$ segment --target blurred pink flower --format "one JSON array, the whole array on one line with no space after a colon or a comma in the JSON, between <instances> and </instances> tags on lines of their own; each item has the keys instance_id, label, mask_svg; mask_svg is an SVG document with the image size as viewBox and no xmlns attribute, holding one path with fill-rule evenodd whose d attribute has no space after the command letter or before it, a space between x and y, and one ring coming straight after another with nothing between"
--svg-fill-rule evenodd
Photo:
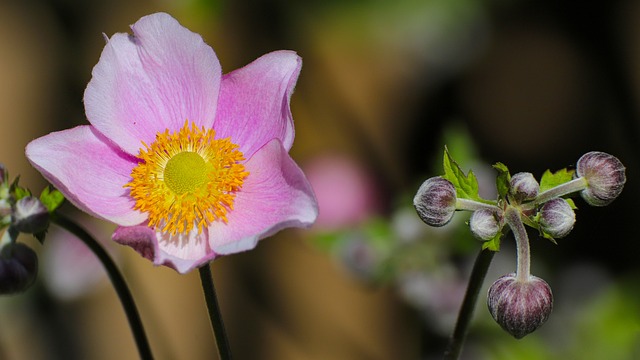
<instances>
[{"instance_id":1,"label":"blurred pink flower","mask_svg":"<svg viewBox=\"0 0 640 360\"><path fill-rule=\"evenodd\" d=\"M115 241L130 246L157 265L166 265L185 273L219 256L252 249L259 240L287 227L308 227L316 220L318 210L313 191L301 170L288 154L294 140L294 129L289 101L301 68L301 59L293 51L277 51L264 55L245 67L224 75L213 49L167 14L158 13L141 18L132 27L132 35L118 33L109 39L96 66L84 95L85 110L90 124L50 134L31 142L26 149L27 156L33 165L73 203L85 212L120 225L112 236Z\"/></svg>"},{"instance_id":2,"label":"blurred pink flower","mask_svg":"<svg viewBox=\"0 0 640 360\"><path fill-rule=\"evenodd\" d=\"M102 264L86 245L69 232L56 228L51 228L47 235L47 240L42 253L42 274L45 286L53 295L62 300L74 300L86 295L97 289L102 280L106 278L106 273ZM74 219L92 233L101 235L106 230L103 222L99 223L94 219L86 216L75 216ZM100 243L117 263L120 259L119 253L114 248L112 243L108 243L104 236L95 236L96 240Z\"/></svg>"},{"instance_id":3,"label":"blurred pink flower","mask_svg":"<svg viewBox=\"0 0 640 360\"><path fill-rule=\"evenodd\" d=\"M319 228L334 229L357 224L380 211L381 206L374 179L360 164L345 157L333 155L316 158L305 167L305 171L317 196L319 206L322 210L319 215L316 224Z\"/></svg>"}]
</instances>

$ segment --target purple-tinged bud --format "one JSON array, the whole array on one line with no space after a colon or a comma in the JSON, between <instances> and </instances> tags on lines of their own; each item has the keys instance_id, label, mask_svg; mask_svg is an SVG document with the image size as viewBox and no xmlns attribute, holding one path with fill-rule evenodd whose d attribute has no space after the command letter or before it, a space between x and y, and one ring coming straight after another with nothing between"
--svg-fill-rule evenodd
<instances>
[{"instance_id":1,"label":"purple-tinged bud","mask_svg":"<svg viewBox=\"0 0 640 360\"><path fill-rule=\"evenodd\" d=\"M29 288L35 281L38 270L38 261L36 253L29 247L23 244L17 243L6 245L0 252L0 295L7 295L22 292Z\"/></svg>"},{"instance_id":2,"label":"purple-tinged bud","mask_svg":"<svg viewBox=\"0 0 640 360\"><path fill-rule=\"evenodd\" d=\"M33 234L41 232L47 229L49 221L49 214L48 210L39 199L31 196L27 196L17 201L13 210L12 226L17 230L24 233L29 233Z\"/></svg>"},{"instance_id":3,"label":"purple-tinged bud","mask_svg":"<svg viewBox=\"0 0 640 360\"><path fill-rule=\"evenodd\" d=\"M487 241L495 237L501 229L501 221L498 220L497 215L494 211L487 209L481 209L474 211L470 218L469 225L472 233L479 239Z\"/></svg>"},{"instance_id":4,"label":"purple-tinged bud","mask_svg":"<svg viewBox=\"0 0 640 360\"><path fill-rule=\"evenodd\" d=\"M587 182L587 188L581 191L581 195L588 204L594 206L605 206L612 202L621 192L626 181L625 168L623 164L615 157L606 153L593 151L585 154L577 161L576 176L584 178Z\"/></svg>"},{"instance_id":5,"label":"purple-tinged bud","mask_svg":"<svg viewBox=\"0 0 640 360\"><path fill-rule=\"evenodd\" d=\"M510 188L511 194L519 200L529 200L534 198L538 195L540 187L538 182L532 174L528 172L520 172L513 175L510 180Z\"/></svg>"},{"instance_id":6,"label":"purple-tinged bud","mask_svg":"<svg viewBox=\"0 0 640 360\"><path fill-rule=\"evenodd\" d=\"M7 185L8 183L8 172L4 164L0 163L0 185Z\"/></svg>"},{"instance_id":7,"label":"purple-tinged bud","mask_svg":"<svg viewBox=\"0 0 640 360\"><path fill-rule=\"evenodd\" d=\"M517 281L515 273L511 273L498 278L489 289L487 302L490 313L496 322L506 331L517 339L524 337L544 324L551 314L553 306L553 297L549 285L543 280L534 276L529 276L529 280L525 282Z\"/></svg>"},{"instance_id":8,"label":"purple-tinged bud","mask_svg":"<svg viewBox=\"0 0 640 360\"><path fill-rule=\"evenodd\" d=\"M554 238L562 238L569 234L573 228L576 220L574 211L566 200L561 198L554 198L543 204L540 210L540 214L539 223L543 230Z\"/></svg>"},{"instance_id":9,"label":"purple-tinged bud","mask_svg":"<svg viewBox=\"0 0 640 360\"><path fill-rule=\"evenodd\" d=\"M414 199L414 206L418 214L422 221L431 226L438 227L442 226L448 223L452 218L456 209L457 194L454 186L450 181L440 177L433 177L426 180L420 187Z\"/></svg>"}]
</instances>

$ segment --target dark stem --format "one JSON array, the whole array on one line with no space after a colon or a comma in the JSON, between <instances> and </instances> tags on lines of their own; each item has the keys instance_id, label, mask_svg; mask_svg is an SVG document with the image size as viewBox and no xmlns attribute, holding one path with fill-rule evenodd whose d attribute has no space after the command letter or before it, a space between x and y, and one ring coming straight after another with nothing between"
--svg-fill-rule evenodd
<instances>
[{"instance_id":1,"label":"dark stem","mask_svg":"<svg viewBox=\"0 0 640 360\"><path fill-rule=\"evenodd\" d=\"M58 213L51 215L51 221L70 232L84 242L95 255L103 265L121 302L129 322L138 350L141 359L148 360L154 359L153 357L143 325L132 295L122 275L114 262L109 255L99 243L83 228L71 220Z\"/></svg>"},{"instance_id":2,"label":"dark stem","mask_svg":"<svg viewBox=\"0 0 640 360\"><path fill-rule=\"evenodd\" d=\"M202 286L211 324L214 334L220 360L228 360L232 359L230 347L218 303L212 275L209 263L199 268L199 272Z\"/></svg>"},{"instance_id":3,"label":"dark stem","mask_svg":"<svg viewBox=\"0 0 640 360\"><path fill-rule=\"evenodd\" d=\"M444 355L444 360L453 360L458 359L470 324L477 299L484 280L495 252L487 249L480 251L475 261L463 302L461 306L455 328Z\"/></svg>"}]
</instances>

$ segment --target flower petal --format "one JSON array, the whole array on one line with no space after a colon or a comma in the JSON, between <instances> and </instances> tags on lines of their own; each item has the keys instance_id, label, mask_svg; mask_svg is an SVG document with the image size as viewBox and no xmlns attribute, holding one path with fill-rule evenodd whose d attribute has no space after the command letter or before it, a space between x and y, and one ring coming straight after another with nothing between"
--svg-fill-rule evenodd
<instances>
[{"instance_id":1,"label":"flower petal","mask_svg":"<svg viewBox=\"0 0 640 360\"><path fill-rule=\"evenodd\" d=\"M216 254L209 247L206 233L198 234L197 229L192 231L187 235L180 234L177 236L173 236L158 232L153 229L143 225L138 226L126 227L121 227L116 230L113 235L113 240L124 245L130 246L142 256L154 262L155 265L162 265L170 267L183 274L187 273L195 268L207 263L215 258Z\"/></svg>"},{"instance_id":2,"label":"flower petal","mask_svg":"<svg viewBox=\"0 0 640 360\"><path fill-rule=\"evenodd\" d=\"M209 241L214 252L221 255L239 252L253 248L259 240L288 227L308 227L314 222L318 214L317 203L312 189L303 173L286 151L279 140L273 140L257 151L254 155L245 165L249 174L244 183L241 190L237 193L233 206L233 210L227 214L228 223L214 222L209 227Z\"/></svg>"},{"instance_id":3,"label":"flower petal","mask_svg":"<svg viewBox=\"0 0 640 360\"><path fill-rule=\"evenodd\" d=\"M163 13L156 13L142 18L132 26L133 35L117 33L108 42L97 65L93 68L92 77L83 96L88 119L100 132L130 154L137 155L142 141L148 144L153 142L157 133L166 129L177 130L188 120L210 129L214 121L221 78L220 64L212 48L203 42L202 37L181 26L173 17Z\"/></svg>"},{"instance_id":4,"label":"flower petal","mask_svg":"<svg viewBox=\"0 0 640 360\"><path fill-rule=\"evenodd\" d=\"M108 220L120 225L136 225L146 220L146 215L132 209L135 203L128 195L128 190L123 187L129 181L131 171L137 164L136 159L124 153L107 143L105 139L90 126L81 126L71 129L52 133L32 141L27 145L26 154L29 160L35 168L76 206L82 210L96 217Z\"/></svg>"},{"instance_id":5,"label":"flower petal","mask_svg":"<svg viewBox=\"0 0 640 360\"><path fill-rule=\"evenodd\" d=\"M260 57L248 65L223 76L214 128L221 138L230 137L233 142L239 145L246 158L250 158L254 152L273 139L279 139L287 151L291 148L294 138L294 130L293 121L289 105L290 98L302 66L302 59L294 51L275 51Z\"/></svg>"}]
</instances>

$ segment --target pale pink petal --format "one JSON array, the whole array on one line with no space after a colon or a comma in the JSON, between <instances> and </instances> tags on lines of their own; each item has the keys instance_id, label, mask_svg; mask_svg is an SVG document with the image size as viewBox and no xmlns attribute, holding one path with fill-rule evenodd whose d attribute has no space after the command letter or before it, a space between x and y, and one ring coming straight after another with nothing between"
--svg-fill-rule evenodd
<instances>
[{"instance_id":1,"label":"pale pink petal","mask_svg":"<svg viewBox=\"0 0 640 360\"><path fill-rule=\"evenodd\" d=\"M294 130L293 121L289 105L290 98L302 66L301 58L294 51L277 51L262 56L248 65L223 76L214 128L220 138L230 137L233 142L239 145L246 158L251 157L254 152L273 139L279 139L287 151L291 148L294 138Z\"/></svg>"},{"instance_id":2,"label":"pale pink petal","mask_svg":"<svg viewBox=\"0 0 640 360\"><path fill-rule=\"evenodd\" d=\"M212 48L205 43L200 36L183 27L172 17L162 12L142 18L132 26L133 34L116 33L108 42L97 65L93 68L92 77L85 92L84 101L88 120L104 135L130 154L137 156L143 140L147 145L153 142L157 133L166 130L177 130L188 120L207 128L211 127L215 117L221 74L220 64Z\"/></svg>"},{"instance_id":3,"label":"pale pink petal","mask_svg":"<svg viewBox=\"0 0 640 360\"><path fill-rule=\"evenodd\" d=\"M146 258L154 262L155 265L162 265L170 267L183 274L188 272L214 259L216 255L209 247L206 233L198 234L197 228L186 235L180 234L173 236L158 232L151 228L141 225L142 226L125 227L121 227L116 230L113 235L113 240L121 244L129 246Z\"/></svg>"},{"instance_id":4,"label":"pale pink petal","mask_svg":"<svg viewBox=\"0 0 640 360\"><path fill-rule=\"evenodd\" d=\"M235 198L233 210L228 213L228 223L214 222L209 226L209 241L213 250L218 254L226 254L238 252L253 248L259 240L288 227L308 227L314 222L318 214L318 210L315 196L311 187L300 169L291 158L279 140L273 140L257 151L254 155L245 165L249 175Z\"/></svg>"},{"instance_id":5,"label":"pale pink petal","mask_svg":"<svg viewBox=\"0 0 640 360\"><path fill-rule=\"evenodd\" d=\"M75 205L82 210L96 217L110 221L120 225L136 225L146 220L146 215L134 210L134 200L128 196L128 191L124 186L130 179L130 173L137 164L136 159L124 153L114 146L107 143L105 139L90 126L81 126L71 129L52 133L32 141L27 145L26 152L27 157L34 167Z\"/></svg>"}]
</instances>

